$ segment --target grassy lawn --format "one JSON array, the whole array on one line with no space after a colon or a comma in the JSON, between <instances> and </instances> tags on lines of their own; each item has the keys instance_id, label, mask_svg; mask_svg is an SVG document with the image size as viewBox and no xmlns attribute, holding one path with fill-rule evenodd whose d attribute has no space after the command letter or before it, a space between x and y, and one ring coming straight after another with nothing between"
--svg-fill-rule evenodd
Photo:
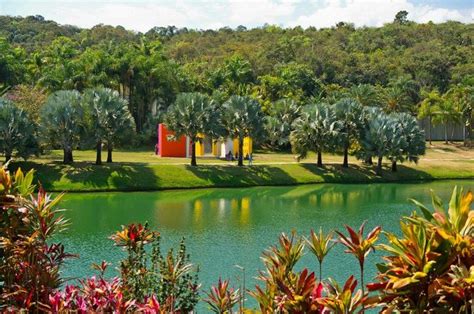
<instances>
[{"instance_id":1,"label":"grassy lawn","mask_svg":"<svg viewBox=\"0 0 474 314\"><path fill-rule=\"evenodd\" d=\"M118 150L114 152L114 163L97 166L93 164L95 157L95 151L74 151L75 164L71 166L61 165L62 151L53 151L27 162L16 162L12 164L13 169L19 166L26 169L36 168L37 177L44 187L51 191L149 190L206 187L233 187L263 185L285 185L330 182L339 183L362 182L399 182L440 179L474 179L474 151L455 144L446 145L438 143L428 149L427 153L417 165L407 163L400 165L398 173L392 173L387 165L382 176L375 175L373 167L368 167L351 156L349 169L341 168L342 156L325 154L323 160L326 164L322 170L313 165L316 156L311 155L300 163L296 162L294 155L286 153L255 153L254 158L254 166L236 167L235 163L212 158L198 158L198 167L190 167L188 158L160 158L155 156L152 151L139 150L127 151Z\"/></svg>"}]
</instances>

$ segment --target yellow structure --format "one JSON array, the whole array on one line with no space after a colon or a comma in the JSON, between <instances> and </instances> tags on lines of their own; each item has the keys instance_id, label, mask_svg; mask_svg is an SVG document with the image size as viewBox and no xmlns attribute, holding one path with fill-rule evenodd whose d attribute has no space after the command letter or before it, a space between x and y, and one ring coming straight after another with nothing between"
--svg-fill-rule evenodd
<instances>
[{"instance_id":1,"label":"yellow structure","mask_svg":"<svg viewBox=\"0 0 474 314\"><path fill-rule=\"evenodd\" d=\"M213 140L209 138L205 138L200 142L196 143L196 156L211 156L221 158L225 158L229 151L235 156L239 151L238 139ZM253 147L252 139L249 137L245 137L243 144L243 154L244 158L247 154L251 154L253 151L252 145Z\"/></svg>"}]
</instances>

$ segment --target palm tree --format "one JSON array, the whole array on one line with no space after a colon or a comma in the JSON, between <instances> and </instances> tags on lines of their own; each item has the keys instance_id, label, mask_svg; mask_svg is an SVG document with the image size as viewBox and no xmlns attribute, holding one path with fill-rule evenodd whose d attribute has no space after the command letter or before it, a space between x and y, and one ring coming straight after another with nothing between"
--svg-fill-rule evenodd
<instances>
[{"instance_id":1,"label":"palm tree","mask_svg":"<svg viewBox=\"0 0 474 314\"><path fill-rule=\"evenodd\" d=\"M419 87L417 83L412 79L408 76L402 76L388 83L388 88L386 89L385 100L388 112L412 112L415 104L419 103Z\"/></svg>"},{"instance_id":2,"label":"palm tree","mask_svg":"<svg viewBox=\"0 0 474 314\"><path fill-rule=\"evenodd\" d=\"M239 152L238 165L243 167L243 142L245 137L260 138L264 131L264 118L263 113L259 104L257 101L247 96L237 96L233 95L222 105L222 123L227 135L238 139L239 147Z\"/></svg>"},{"instance_id":3,"label":"palm tree","mask_svg":"<svg viewBox=\"0 0 474 314\"><path fill-rule=\"evenodd\" d=\"M393 172L397 171L397 161L403 162L405 158L405 151L408 145L407 140L403 133L402 127L397 118L396 117L396 112L388 117L389 119L389 133L388 144L386 150L386 157L391 161L392 165L392 170Z\"/></svg>"},{"instance_id":4,"label":"palm tree","mask_svg":"<svg viewBox=\"0 0 474 314\"><path fill-rule=\"evenodd\" d=\"M364 140L365 134L367 132L369 132L369 126L371 121L375 119L380 115L383 115L384 113L381 108L377 107L370 107L368 106L363 108L362 115L362 119L363 123L360 135L361 136L360 141ZM359 156L363 158L364 162L369 165L373 165L372 157L376 156L370 149L369 147L365 146L361 142L361 149L358 153Z\"/></svg>"},{"instance_id":5,"label":"palm tree","mask_svg":"<svg viewBox=\"0 0 474 314\"><path fill-rule=\"evenodd\" d=\"M290 136L293 150L299 154L300 158L305 158L308 152L313 151L317 153L317 166L322 168L322 152L324 151L333 149L338 126L335 113L332 107L326 104L320 103L313 105L309 105L303 109L303 112L300 117L295 120L293 124L293 130Z\"/></svg>"},{"instance_id":6,"label":"palm tree","mask_svg":"<svg viewBox=\"0 0 474 314\"><path fill-rule=\"evenodd\" d=\"M377 164L376 171L380 176L382 169L382 162L383 158L388 152L391 139L394 133L393 122L386 114L380 113L372 116L367 122L366 127L362 133L360 142L365 158L372 157L372 156L377 157Z\"/></svg>"},{"instance_id":7,"label":"palm tree","mask_svg":"<svg viewBox=\"0 0 474 314\"><path fill-rule=\"evenodd\" d=\"M374 86L369 84L358 84L360 85L355 85L350 88L347 92L348 97L357 100L363 107L370 106L378 106L381 101L379 96Z\"/></svg>"},{"instance_id":8,"label":"palm tree","mask_svg":"<svg viewBox=\"0 0 474 314\"><path fill-rule=\"evenodd\" d=\"M443 98L443 100L439 102L436 112L434 112L434 117L433 122L436 124L443 124L444 126L445 140L445 144L448 144L448 127L449 123L453 123L453 124L461 122L462 113L456 103L449 99Z\"/></svg>"},{"instance_id":9,"label":"palm tree","mask_svg":"<svg viewBox=\"0 0 474 314\"><path fill-rule=\"evenodd\" d=\"M80 93L74 90L63 90L55 93L49 96L42 110L40 115L43 128L43 133L52 145L59 144L63 150L63 163L67 164L73 162L73 150L78 144L82 133L84 129L84 113L81 104L81 97Z\"/></svg>"},{"instance_id":10,"label":"palm tree","mask_svg":"<svg viewBox=\"0 0 474 314\"><path fill-rule=\"evenodd\" d=\"M467 85L460 84L455 86L454 86L447 91L444 97L452 102L458 109L461 114L462 118L462 123L465 127L467 131L467 136L464 136L464 145L467 146L467 140L472 138L472 127L474 123L474 87Z\"/></svg>"},{"instance_id":11,"label":"palm tree","mask_svg":"<svg viewBox=\"0 0 474 314\"><path fill-rule=\"evenodd\" d=\"M165 123L168 128L175 133L174 136L178 138L184 135L188 136L191 140L192 148L191 166L196 166L196 143L202 140L204 136L209 136L215 138L219 136L223 133L220 121L220 111L213 100L207 95L199 93L182 93L177 96L175 103L168 108L165 119Z\"/></svg>"},{"instance_id":12,"label":"palm tree","mask_svg":"<svg viewBox=\"0 0 474 314\"><path fill-rule=\"evenodd\" d=\"M354 100L349 98L345 98L337 102L333 105L336 115L338 122L338 139L343 151L344 158L343 163L343 167L348 167L348 152L351 142L352 141L357 139L361 128L362 106L358 102Z\"/></svg>"},{"instance_id":13,"label":"palm tree","mask_svg":"<svg viewBox=\"0 0 474 314\"><path fill-rule=\"evenodd\" d=\"M119 96L118 92L107 88L101 88L97 89L90 89L85 91L82 100L87 113L88 131L91 133L95 143L97 152L96 157L96 164L99 165L102 163L101 153L103 144L106 143L108 153L107 160L108 164L112 162L112 153L115 142L122 136L126 134L130 134L134 128L134 121L129 111L127 102Z\"/></svg>"},{"instance_id":14,"label":"palm tree","mask_svg":"<svg viewBox=\"0 0 474 314\"><path fill-rule=\"evenodd\" d=\"M265 126L268 136L271 145L280 146L286 146L290 141L289 137L292 129L291 125L300 114L301 112L301 106L297 104L295 100L289 99L282 99L275 102L268 111L268 114L265 118Z\"/></svg>"},{"instance_id":15,"label":"palm tree","mask_svg":"<svg viewBox=\"0 0 474 314\"><path fill-rule=\"evenodd\" d=\"M428 93L421 103L418 112L418 118L420 119L429 118L429 130L428 134L430 146L432 143L432 133L433 117L438 110L439 112L439 105L442 101L442 97L436 89Z\"/></svg>"},{"instance_id":16,"label":"palm tree","mask_svg":"<svg viewBox=\"0 0 474 314\"><path fill-rule=\"evenodd\" d=\"M23 159L27 159L32 154L37 153L37 147L38 149L37 141L35 136L36 132L34 123L29 118L27 113L18 107L12 102L6 99L0 98L0 149L5 155L5 162L8 162L12 157L14 150L16 150L18 156L22 157Z\"/></svg>"},{"instance_id":17,"label":"palm tree","mask_svg":"<svg viewBox=\"0 0 474 314\"><path fill-rule=\"evenodd\" d=\"M400 113L396 114L392 114L391 117L395 122L395 126L393 132L394 136L403 139L402 143L404 144L402 151L403 157L402 161L406 160L417 163L420 155L424 155L426 148L426 144L424 131L420 129L418 122L416 118L406 113ZM397 158L392 161L392 171L397 171Z\"/></svg>"}]
</instances>

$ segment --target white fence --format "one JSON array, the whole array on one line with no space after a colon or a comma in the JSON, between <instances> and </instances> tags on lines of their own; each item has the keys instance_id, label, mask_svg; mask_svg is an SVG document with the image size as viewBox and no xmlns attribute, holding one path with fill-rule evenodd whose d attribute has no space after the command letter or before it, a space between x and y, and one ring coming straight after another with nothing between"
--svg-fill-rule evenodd
<instances>
[{"instance_id":1,"label":"white fence","mask_svg":"<svg viewBox=\"0 0 474 314\"><path fill-rule=\"evenodd\" d=\"M447 129L447 136L449 141L463 141L467 135L465 126L458 124L448 124ZM443 124L439 124L435 126L432 125L431 130L431 136L432 140L445 140L445 127ZM419 121L420 126L425 132L425 137L427 141L429 138L429 119L427 118Z\"/></svg>"}]
</instances>

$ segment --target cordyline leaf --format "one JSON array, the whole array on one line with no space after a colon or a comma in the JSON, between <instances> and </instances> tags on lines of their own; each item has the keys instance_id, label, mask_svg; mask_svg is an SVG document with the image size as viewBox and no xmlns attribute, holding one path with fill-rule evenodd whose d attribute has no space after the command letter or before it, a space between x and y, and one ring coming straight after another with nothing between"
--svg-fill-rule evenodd
<instances>
[{"instance_id":1,"label":"cordyline leaf","mask_svg":"<svg viewBox=\"0 0 474 314\"><path fill-rule=\"evenodd\" d=\"M414 199L410 199L410 201L416 205L420 209L424 216L427 220L431 221L434 219L432 213L431 215L431 211L424 205L420 202Z\"/></svg>"},{"instance_id":2,"label":"cordyline leaf","mask_svg":"<svg viewBox=\"0 0 474 314\"><path fill-rule=\"evenodd\" d=\"M400 279L395 281L393 285L392 284L392 289L394 289L394 290L402 288L410 284L418 282L418 280L408 277L406 278Z\"/></svg>"}]
</instances>

